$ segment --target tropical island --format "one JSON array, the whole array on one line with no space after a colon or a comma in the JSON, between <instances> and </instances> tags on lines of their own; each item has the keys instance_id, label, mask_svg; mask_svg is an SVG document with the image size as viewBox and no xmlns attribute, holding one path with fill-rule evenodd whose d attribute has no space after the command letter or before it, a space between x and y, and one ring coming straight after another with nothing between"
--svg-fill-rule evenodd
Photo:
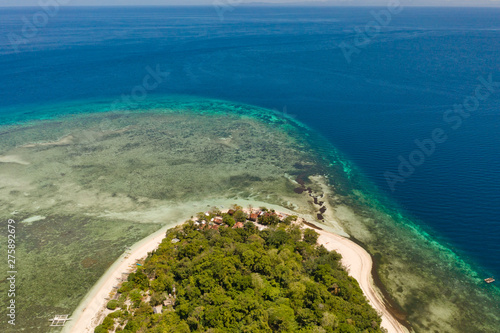
<instances>
[{"instance_id":1,"label":"tropical island","mask_svg":"<svg viewBox=\"0 0 500 333\"><path fill-rule=\"evenodd\" d=\"M319 234L311 228L304 228L297 216L284 214L264 208L244 210L236 205L224 213L216 208L204 213L200 213L185 223L169 230L157 250L151 252L135 271L130 274L107 304L108 314L95 329L95 333L117 332L357 332L381 332L381 318L368 303L356 280L348 275L341 263L341 255L317 244Z\"/></svg>"},{"instance_id":2,"label":"tropical island","mask_svg":"<svg viewBox=\"0 0 500 333\"><path fill-rule=\"evenodd\" d=\"M204 99L160 96L149 100L135 110L126 110L106 100L86 100L30 108L30 114L38 120L0 127L0 182L0 215L4 221L11 219L17 222L16 253L21 259L17 265L19 274L17 316L24 318L15 326L0 324L1 332L61 332L47 321L60 314L71 317L62 332L91 332L102 322L93 322L94 312L105 308L110 292L136 266L134 262L157 248L167 231L210 207L228 208L235 203L243 207L267 207L299 218L320 228L318 242L330 251L334 250L342 255L341 262L356 280L373 307L381 313L382 327L397 326L399 322L418 332L497 332L499 325L497 289L485 287L484 277L476 276L470 266L385 202L384 197L369 185L353 165L336 149L305 125L272 110L224 101ZM0 283L0 298L5 299L8 283ZM79 325L79 318L87 318L89 325Z\"/></svg>"}]
</instances>

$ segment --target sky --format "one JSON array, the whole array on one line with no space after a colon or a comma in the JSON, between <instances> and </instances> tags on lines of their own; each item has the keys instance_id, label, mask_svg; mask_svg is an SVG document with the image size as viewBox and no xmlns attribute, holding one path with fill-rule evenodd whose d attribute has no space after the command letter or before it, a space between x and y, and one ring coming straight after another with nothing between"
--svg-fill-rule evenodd
<instances>
[{"instance_id":1,"label":"sky","mask_svg":"<svg viewBox=\"0 0 500 333\"><path fill-rule=\"evenodd\" d=\"M392 1L399 1L406 6L483 6L500 7L500 0L0 0L0 6L39 6L39 3L51 3L58 2L65 5L74 6L96 6L103 5L107 6L120 5L161 5L165 6L172 5L213 5L219 3L233 4L261 2L262 3L285 4L295 3L308 4L330 5L353 6L364 6L368 5L379 6L386 6Z\"/></svg>"}]
</instances>

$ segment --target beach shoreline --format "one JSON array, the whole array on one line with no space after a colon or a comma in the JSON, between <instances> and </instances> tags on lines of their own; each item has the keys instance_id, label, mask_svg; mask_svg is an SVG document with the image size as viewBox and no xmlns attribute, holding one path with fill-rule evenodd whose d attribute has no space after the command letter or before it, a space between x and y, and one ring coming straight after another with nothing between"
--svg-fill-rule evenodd
<instances>
[{"instance_id":1,"label":"beach shoreline","mask_svg":"<svg viewBox=\"0 0 500 333\"><path fill-rule=\"evenodd\" d=\"M130 247L129 254L125 253L121 255L91 289L73 313L71 319L65 326L61 332L64 333L92 333L101 319L101 314L105 311L109 296L121 280L122 273L131 273L135 268L134 266L137 261L146 257L148 253L154 251L165 237L166 231L177 224L169 224ZM182 222L176 223L181 224Z\"/></svg>"},{"instance_id":2,"label":"beach shoreline","mask_svg":"<svg viewBox=\"0 0 500 333\"><path fill-rule=\"evenodd\" d=\"M160 229L131 247L128 254L124 253L108 270L98 281L73 313L72 320L63 328L62 333L92 333L106 315L106 305L111 294L121 281L122 274L134 271L136 262L145 258L148 254L156 249L163 239L167 230L185 222L186 218L177 222L164 226ZM376 286L372 275L373 261L369 253L359 245L347 238L325 230L307 221L302 226L313 229L319 233L318 244L323 246L330 251L334 250L342 256L342 264L351 276L357 280L370 305L381 315L382 321L381 326L386 329L388 333L408 333L409 331L396 317L385 303L383 296Z\"/></svg>"},{"instance_id":3,"label":"beach shoreline","mask_svg":"<svg viewBox=\"0 0 500 333\"><path fill-rule=\"evenodd\" d=\"M386 304L383 296L376 286L372 275L373 261L371 255L364 249L353 241L342 236L317 228L313 228L319 233L318 244L323 246L330 251L334 250L342 256L341 262L348 272L349 275L358 281L358 283L369 303L379 314L382 319L381 326L386 329L388 333L409 333L410 331L399 321ZM312 228L311 225L306 227Z\"/></svg>"},{"instance_id":4,"label":"beach shoreline","mask_svg":"<svg viewBox=\"0 0 500 333\"><path fill-rule=\"evenodd\" d=\"M160 229L131 246L128 251L124 252L105 272L84 297L77 307L72 313L69 320L61 331L61 333L93 333L96 326L98 326L105 316L104 314L109 297L121 280L122 273L130 273L136 268L132 266L138 261L146 257L148 253L154 251L165 236L167 230L184 223L198 212L207 210L211 207L228 207L234 204L238 204L242 206L248 206L259 207L264 206L284 212L289 215L293 212L283 207L259 201L240 199L221 199L198 202L190 202L177 205L174 207L167 207L159 212L154 211L141 214L117 214L109 213L101 215L105 217L142 220L143 221L148 220L148 215L153 216L153 220L158 220L158 214L173 217L168 223L163 223ZM303 216L308 216L301 214L297 214Z\"/></svg>"}]
</instances>

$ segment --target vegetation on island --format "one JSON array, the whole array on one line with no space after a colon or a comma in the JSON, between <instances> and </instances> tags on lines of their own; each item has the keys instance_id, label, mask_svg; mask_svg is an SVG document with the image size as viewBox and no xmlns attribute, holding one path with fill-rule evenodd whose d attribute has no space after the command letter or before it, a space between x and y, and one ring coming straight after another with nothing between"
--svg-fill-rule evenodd
<instances>
[{"instance_id":1,"label":"vegetation on island","mask_svg":"<svg viewBox=\"0 0 500 333\"><path fill-rule=\"evenodd\" d=\"M239 206L225 213L215 210L204 213L169 231L157 250L150 254L142 265L121 285L115 298L108 303L107 308L113 310L96 329L94 333L117 332L214 332L382 332L380 325L381 320L376 312L367 302L356 280L350 277L340 263L341 256L317 244L318 233L311 229L303 229L294 216L285 216L261 208L258 213L247 215Z\"/></svg>"}]
</instances>

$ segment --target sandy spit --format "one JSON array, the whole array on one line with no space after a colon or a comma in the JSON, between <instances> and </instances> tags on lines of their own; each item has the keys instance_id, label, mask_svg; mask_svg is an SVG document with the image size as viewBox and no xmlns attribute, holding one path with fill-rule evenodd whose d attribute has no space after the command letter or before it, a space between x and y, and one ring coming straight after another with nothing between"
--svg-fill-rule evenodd
<instances>
[{"instance_id":1,"label":"sandy spit","mask_svg":"<svg viewBox=\"0 0 500 333\"><path fill-rule=\"evenodd\" d=\"M320 235L317 242L329 250L334 250L342 255L342 264L348 271L350 276L356 279L370 304L382 316L382 327L388 330L388 333L409 333L408 329L401 324L390 312L385 305L383 299L377 290L374 284L371 273L373 263L370 255L363 248L347 238L322 230L316 230Z\"/></svg>"},{"instance_id":2,"label":"sandy spit","mask_svg":"<svg viewBox=\"0 0 500 333\"><path fill-rule=\"evenodd\" d=\"M157 248L165 236L166 231L177 224L169 224L131 247L127 255L123 255L114 263L89 292L83 301L73 313L72 318L63 329L61 333L92 333L96 327L107 313L105 309L110 294L119 283L123 273L129 273L136 269L135 263ZM329 250L334 250L342 255L342 264L347 268L349 275L356 279L369 302L382 317L382 327L387 329L388 333L409 333L408 329L402 325L390 312L385 305L382 297L375 287L371 273L373 263L370 255L361 247L349 239L324 230L316 230L320 235L317 242ZM181 224L185 219L176 223Z\"/></svg>"},{"instance_id":3,"label":"sandy spit","mask_svg":"<svg viewBox=\"0 0 500 333\"><path fill-rule=\"evenodd\" d=\"M129 273L135 270L135 263L139 260L146 257L148 253L156 249L163 239L167 230L174 226L170 225L159 230L131 247L129 251L129 255L124 254L114 263L89 292L84 300L72 314L72 319L67 323L62 331L64 333L70 332L77 333L92 333L102 319L100 315L104 310L109 299L110 294L119 283L123 273Z\"/></svg>"}]
</instances>

